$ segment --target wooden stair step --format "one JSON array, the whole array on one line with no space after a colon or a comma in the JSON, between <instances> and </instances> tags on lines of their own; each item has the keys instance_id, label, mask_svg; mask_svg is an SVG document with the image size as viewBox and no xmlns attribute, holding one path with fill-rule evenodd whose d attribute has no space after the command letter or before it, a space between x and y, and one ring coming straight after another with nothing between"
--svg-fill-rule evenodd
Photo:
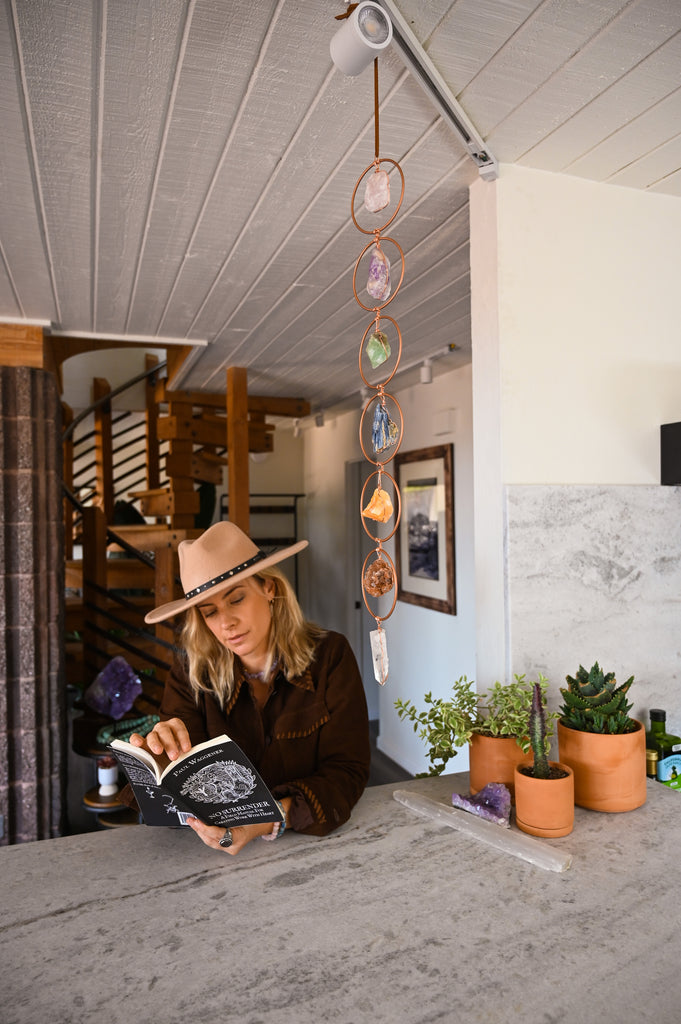
<instances>
[{"instance_id":1,"label":"wooden stair step","mask_svg":"<svg viewBox=\"0 0 681 1024\"><path fill-rule=\"evenodd\" d=\"M130 497L140 501L143 515L152 517L181 514L194 515L200 511L200 498L198 492L193 490L179 491L171 491L169 487L150 491L141 491L131 492Z\"/></svg>"},{"instance_id":2,"label":"wooden stair step","mask_svg":"<svg viewBox=\"0 0 681 1024\"><path fill-rule=\"evenodd\" d=\"M203 531L186 529L182 530L173 529L167 524L153 524L143 525L136 525L112 527L113 531L129 544L141 551L153 551L159 548L169 547L176 549L178 544L184 540L197 538ZM113 551L121 550L121 546L113 543L109 545L108 550ZM163 490L159 493L168 494L168 490ZM156 494L160 492L149 492ZM135 492L139 494L143 492Z\"/></svg>"},{"instance_id":3,"label":"wooden stair step","mask_svg":"<svg viewBox=\"0 0 681 1024\"><path fill-rule=\"evenodd\" d=\"M117 590L153 590L155 581L154 570L135 559L112 559L106 559L107 581L107 588ZM83 579L82 560L66 560L65 571L65 587L72 589L83 590Z\"/></svg>"}]
</instances>

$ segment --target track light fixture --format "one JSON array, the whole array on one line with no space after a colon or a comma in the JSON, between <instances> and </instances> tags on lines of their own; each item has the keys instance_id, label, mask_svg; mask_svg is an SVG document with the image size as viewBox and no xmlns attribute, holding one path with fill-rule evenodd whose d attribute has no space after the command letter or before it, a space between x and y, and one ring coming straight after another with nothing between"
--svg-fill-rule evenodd
<instances>
[{"instance_id":1,"label":"track light fixture","mask_svg":"<svg viewBox=\"0 0 681 1024\"><path fill-rule=\"evenodd\" d=\"M480 177L490 182L498 178L498 163L475 126L461 107L393 0L364 0L346 17L342 28L337 31L331 41L330 48L332 60L342 73L348 76L358 76L392 41L395 48L411 73L445 121L459 137L469 155L478 166Z\"/></svg>"},{"instance_id":2,"label":"track light fixture","mask_svg":"<svg viewBox=\"0 0 681 1024\"><path fill-rule=\"evenodd\" d=\"M330 51L333 62L344 75L354 77L361 73L391 42L393 33L390 18L375 2L365 0L358 4L331 40Z\"/></svg>"}]
</instances>

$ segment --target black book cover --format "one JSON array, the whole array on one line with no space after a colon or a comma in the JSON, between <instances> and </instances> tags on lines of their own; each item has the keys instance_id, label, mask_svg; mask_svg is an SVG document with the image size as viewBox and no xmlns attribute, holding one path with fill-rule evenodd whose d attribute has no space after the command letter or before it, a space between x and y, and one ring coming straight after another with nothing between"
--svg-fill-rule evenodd
<instances>
[{"instance_id":1,"label":"black book cover","mask_svg":"<svg viewBox=\"0 0 681 1024\"><path fill-rule=\"evenodd\" d=\"M198 745L161 771L151 754L122 741L114 740L110 746L132 786L145 823L149 825L184 825L188 816L193 815L207 824L225 827L281 821L282 817L275 799L259 774L240 747L226 735Z\"/></svg>"}]
</instances>

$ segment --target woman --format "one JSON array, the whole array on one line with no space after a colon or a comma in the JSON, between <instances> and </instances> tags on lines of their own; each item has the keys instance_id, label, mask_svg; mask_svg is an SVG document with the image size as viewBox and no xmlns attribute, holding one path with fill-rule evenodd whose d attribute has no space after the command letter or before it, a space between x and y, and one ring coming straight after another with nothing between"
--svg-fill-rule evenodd
<instances>
[{"instance_id":1,"label":"woman","mask_svg":"<svg viewBox=\"0 0 681 1024\"><path fill-rule=\"evenodd\" d=\"M183 541L178 550L184 598L161 606L145 616L148 623L157 623L185 611L179 651L169 672L161 705L161 720L145 738L134 733L130 742L174 759L201 741L226 733L240 745L277 798L285 818L283 825L257 824L224 830L190 817L188 823L205 844L235 854L255 837L275 838L287 829L323 836L345 822L368 781L370 756L367 707L362 682L352 651L344 637L305 621L292 588L275 564L308 546L306 540L266 557L235 524L219 521L194 541Z\"/></svg>"}]
</instances>

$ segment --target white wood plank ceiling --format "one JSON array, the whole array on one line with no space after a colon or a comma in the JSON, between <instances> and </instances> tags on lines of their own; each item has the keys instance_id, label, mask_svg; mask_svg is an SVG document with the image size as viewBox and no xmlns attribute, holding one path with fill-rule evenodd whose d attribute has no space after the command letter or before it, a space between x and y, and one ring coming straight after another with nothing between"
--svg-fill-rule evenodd
<instances>
[{"instance_id":1,"label":"white wood plank ceiling","mask_svg":"<svg viewBox=\"0 0 681 1024\"><path fill-rule=\"evenodd\" d=\"M345 4L334 0L0 0L0 318L47 320L60 331L201 340L182 386L224 392L227 365L247 366L253 393L305 397L316 407L331 408L359 393L357 347L371 316L358 308L352 293L353 264L366 242L350 218L350 198L356 180L374 156L373 81L371 70L347 79L332 65L328 46ZM681 197L681 1L662 0L397 0L398 7L497 160ZM434 358L434 371L470 360L468 187L478 168L391 48L380 60L381 155L400 161L406 177L405 204L389 231L406 253L405 285L387 311L398 320L404 337L403 367Z\"/></svg>"}]
</instances>

